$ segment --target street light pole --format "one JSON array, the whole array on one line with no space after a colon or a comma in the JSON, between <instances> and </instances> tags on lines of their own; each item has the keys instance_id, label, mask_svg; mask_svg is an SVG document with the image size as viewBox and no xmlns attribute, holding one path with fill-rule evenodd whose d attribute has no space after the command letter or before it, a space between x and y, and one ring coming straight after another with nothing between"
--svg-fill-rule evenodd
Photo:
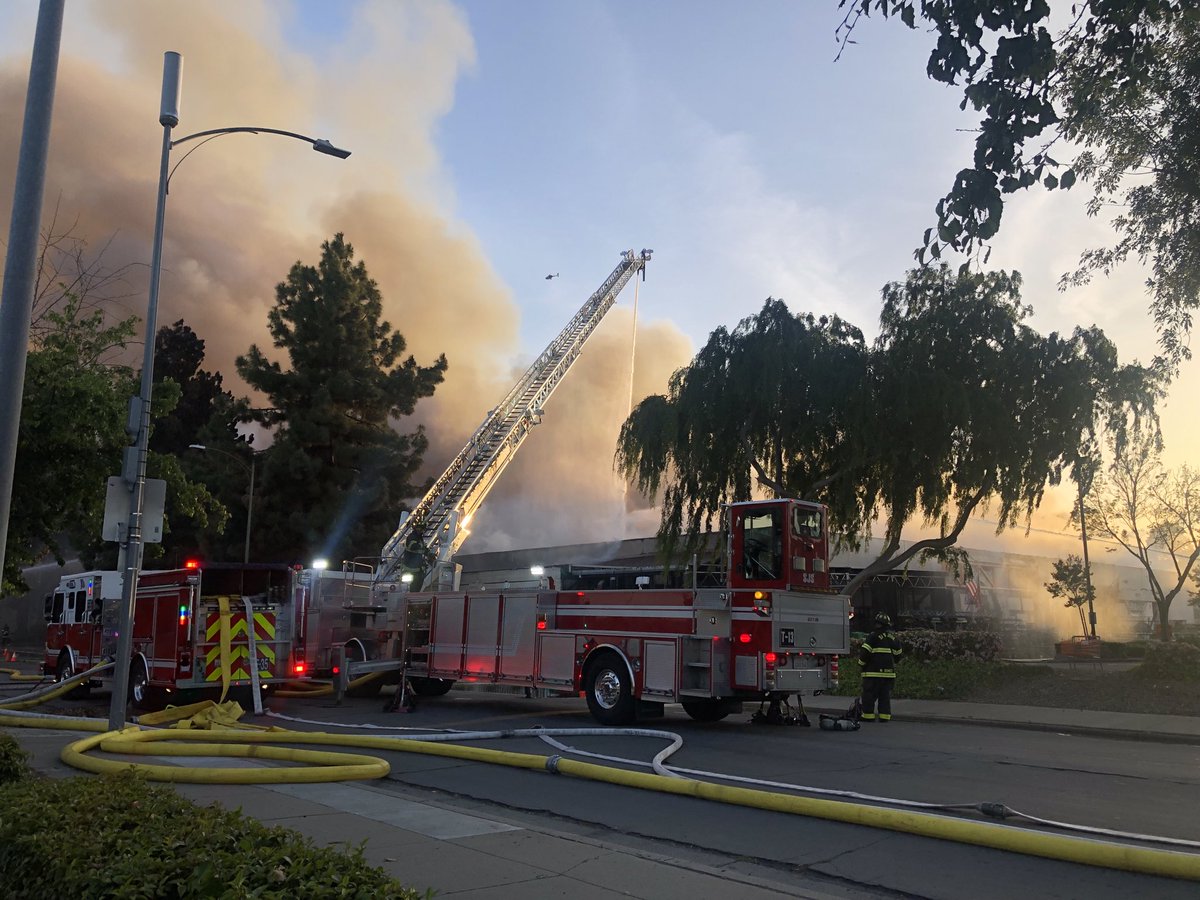
<instances>
[{"instance_id":1,"label":"street light pole","mask_svg":"<svg viewBox=\"0 0 1200 900\"><path fill-rule=\"evenodd\" d=\"M160 168L153 242L140 397L131 401L131 414L127 428L132 430L136 418L136 443L126 451L122 475L131 490L130 513L123 545L124 567L117 650L108 726L110 730L120 730L125 724L135 599L143 549L141 531L152 392L155 339L172 128L178 124L181 87L182 55L170 50L165 55L159 121L163 128Z\"/></svg>"},{"instance_id":2,"label":"street light pole","mask_svg":"<svg viewBox=\"0 0 1200 900\"><path fill-rule=\"evenodd\" d=\"M174 146L201 137L209 139L228 133L270 133L306 141L318 152L345 160L351 153L327 141L277 129L245 126L208 130L172 140L172 128L178 124L181 85L182 55L168 50L164 55L163 79L159 121L163 128L163 135L150 278L149 295L140 397L132 398L127 431L137 441L126 449L122 475L131 493L129 519L121 546L123 579L121 604L118 610L118 643L108 726L110 730L120 730L125 721L136 589L143 553L142 524L158 301L167 192L170 180L169 155ZM245 553L248 557L248 533Z\"/></svg>"}]
</instances>

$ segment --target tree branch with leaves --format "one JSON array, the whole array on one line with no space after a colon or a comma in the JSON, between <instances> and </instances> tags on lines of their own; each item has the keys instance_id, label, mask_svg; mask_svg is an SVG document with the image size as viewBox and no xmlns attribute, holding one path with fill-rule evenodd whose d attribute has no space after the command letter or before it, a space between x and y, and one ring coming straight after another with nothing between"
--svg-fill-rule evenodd
<instances>
[{"instance_id":1,"label":"tree branch with leaves","mask_svg":"<svg viewBox=\"0 0 1200 900\"><path fill-rule=\"evenodd\" d=\"M1190 0L1080 0L1062 26L1052 26L1049 0L838 0L846 15L836 33L844 48L871 13L898 20L909 29L928 28L936 37L925 68L929 78L962 89L961 108L979 113L973 160L956 174L948 191L935 205L936 223L924 233L917 259L937 259L948 249L987 259L987 244L1000 230L1006 197L1039 186L1049 191L1071 189L1077 180L1090 183L1089 216L1117 210L1111 221L1116 243L1084 252L1075 270L1063 276L1062 286L1081 284L1133 258L1150 263L1149 300L1166 361L1175 366L1190 356L1187 343L1193 313L1200 304L1200 244L1192 238L1200 228L1200 176L1195 165L1200 146L1200 9Z\"/></svg>"}]
</instances>

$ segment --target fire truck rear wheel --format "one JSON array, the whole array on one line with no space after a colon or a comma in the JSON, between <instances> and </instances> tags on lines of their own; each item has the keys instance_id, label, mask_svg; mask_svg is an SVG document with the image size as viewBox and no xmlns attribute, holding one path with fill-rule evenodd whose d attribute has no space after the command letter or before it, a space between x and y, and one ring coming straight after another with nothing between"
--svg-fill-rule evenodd
<instances>
[{"instance_id":1,"label":"fire truck rear wheel","mask_svg":"<svg viewBox=\"0 0 1200 900\"><path fill-rule=\"evenodd\" d=\"M445 695L453 687L454 681L446 679L424 678L415 677L408 680L412 689L419 697L436 697Z\"/></svg>"},{"instance_id":2,"label":"fire truck rear wheel","mask_svg":"<svg viewBox=\"0 0 1200 900\"><path fill-rule=\"evenodd\" d=\"M61 683L73 677L77 674L74 669L69 653L62 653L59 658L56 671L56 680ZM90 692L90 686L85 683L65 694L69 698L84 698L88 696Z\"/></svg>"},{"instance_id":3,"label":"fire truck rear wheel","mask_svg":"<svg viewBox=\"0 0 1200 900\"><path fill-rule=\"evenodd\" d=\"M135 709L148 710L152 708L151 697L151 690L145 663L139 659L132 664L129 677L129 697Z\"/></svg>"},{"instance_id":4,"label":"fire truck rear wheel","mask_svg":"<svg viewBox=\"0 0 1200 900\"><path fill-rule=\"evenodd\" d=\"M636 719L636 710L631 676L625 663L614 653L606 652L589 663L585 680L586 699L592 716L601 724L613 726L630 724Z\"/></svg>"},{"instance_id":5,"label":"fire truck rear wheel","mask_svg":"<svg viewBox=\"0 0 1200 900\"><path fill-rule=\"evenodd\" d=\"M681 704L686 714L692 719L699 722L715 722L726 718L729 713L728 705L719 700L711 699L692 699L688 700L681 700Z\"/></svg>"}]
</instances>

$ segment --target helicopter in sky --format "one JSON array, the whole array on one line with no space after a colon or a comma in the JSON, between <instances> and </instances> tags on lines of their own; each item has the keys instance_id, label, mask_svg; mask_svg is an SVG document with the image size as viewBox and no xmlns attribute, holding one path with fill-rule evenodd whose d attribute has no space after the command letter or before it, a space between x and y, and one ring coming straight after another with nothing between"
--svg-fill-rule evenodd
<instances>
[{"instance_id":1,"label":"helicopter in sky","mask_svg":"<svg viewBox=\"0 0 1200 900\"><path fill-rule=\"evenodd\" d=\"M544 279L548 281L553 279L554 278L559 277L559 273L555 273L551 274L548 274Z\"/></svg>"}]
</instances>

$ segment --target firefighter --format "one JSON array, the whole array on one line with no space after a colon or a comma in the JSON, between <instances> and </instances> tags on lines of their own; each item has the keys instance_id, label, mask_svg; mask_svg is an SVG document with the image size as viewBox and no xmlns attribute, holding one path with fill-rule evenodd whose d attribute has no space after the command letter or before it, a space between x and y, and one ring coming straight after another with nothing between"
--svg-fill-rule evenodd
<instances>
[{"instance_id":1,"label":"firefighter","mask_svg":"<svg viewBox=\"0 0 1200 900\"><path fill-rule=\"evenodd\" d=\"M11 649L10 645L11 641L11 632L8 624L6 622L0 629L0 660L5 661L15 661L15 654Z\"/></svg>"},{"instance_id":2,"label":"firefighter","mask_svg":"<svg viewBox=\"0 0 1200 900\"><path fill-rule=\"evenodd\" d=\"M880 613L875 616L873 631L860 647L859 660L862 666L862 720L868 722L876 721L876 704L878 700L878 721L886 722L891 720L891 694L896 675L895 664L902 652L897 636L891 631L892 620L887 614Z\"/></svg>"}]
</instances>

